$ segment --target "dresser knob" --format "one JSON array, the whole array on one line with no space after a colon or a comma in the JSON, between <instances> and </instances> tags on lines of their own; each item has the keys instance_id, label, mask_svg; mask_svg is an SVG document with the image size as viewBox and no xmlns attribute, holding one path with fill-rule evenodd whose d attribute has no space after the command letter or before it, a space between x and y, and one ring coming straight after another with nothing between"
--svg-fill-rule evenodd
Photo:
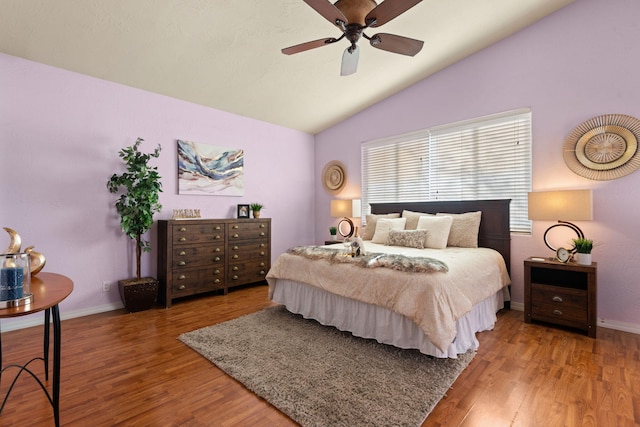
<instances>
[{"instance_id":1,"label":"dresser knob","mask_svg":"<svg viewBox=\"0 0 640 427\"><path fill-rule=\"evenodd\" d=\"M214 272L214 274L220 274L220 270L216 269Z\"/></svg>"},{"instance_id":2,"label":"dresser knob","mask_svg":"<svg viewBox=\"0 0 640 427\"><path fill-rule=\"evenodd\" d=\"M216 284L220 283L220 279L215 279L214 282Z\"/></svg>"},{"instance_id":3,"label":"dresser knob","mask_svg":"<svg viewBox=\"0 0 640 427\"><path fill-rule=\"evenodd\" d=\"M186 228L184 227L182 227L178 230L181 232L185 232L186 230Z\"/></svg>"},{"instance_id":4,"label":"dresser knob","mask_svg":"<svg viewBox=\"0 0 640 427\"><path fill-rule=\"evenodd\" d=\"M238 280L238 276L236 275L235 274L232 278L232 280Z\"/></svg>"},{"instance_id":5,"label":"dresser knob","mask_svg":"<svg viewBox=\"0 0 640 427\"><path fill-rule=\"evenodd\" d=\"M264 256L265 254L264 250L263 252L262 250L260 253L260 256Z\"/></svg>"},{"instance_id":6,"label":"dresser knob","mask_svg":"<svg viewBox=\"0 0 640 427\"><path fill-rule=\"evenodd\" d=\"M263 263L262 261L260 264L261 267L264 267L265 265L264 261Z\"/></svg>"},{"instance_id":7,"label":"dresser knob","mask_svg":"<svg viewBox=\"0 0 640 427\"><path fill-rule=\"evenodd\" d=\"M180 280L182 280L186 279L186 276L185 275L181 275L177 278Z\"/></svg>"},{"instance_id":8,"label":"dresser knob","mask_svg":"<svg viewBox=\"0 0 640 427\"><path fill-rule=\"evenodd\" d=\"M222 259L219 257L215 257L214 260L216 262L218 262Z\"/></svg>"},{"instance_id":9,"label":"dresser knob","mask_svg":"<svg viewBox=\"0 0 640 427\"><path fill-rule=\"evenodd\" d=\"M184 251L182 251L178 254L181 256L185 256L186 254L186 252Z\"/></svg>"},{"instance_id":10,"label":"dresser knob","mask_svg":"<svg viewBox=\"0 0 640 427\"><path fill-rule=\"evenodd\" d=\"M186 286L184 285L182 285L177 289L182 290L186 289Z\"/></svg>"},{"instance_id":11,"label":"dresser knob","mask_svg":"<svg viewBox=\"0 0 640 427\"><path fill-rule=\"evenodd\" d=\"M238 271L239 270L238 266L235 266L231 269L234 271Z\"/></svg>"},{"instance_id":12,"label":"dresser knob","mask_svg":"<svg viewBox=\"0 0 640 427\"><path fill-rule=\"evenodd\" d=\"M552 299L552 301L557 302L561 302L559 303L563 302L563 300L560 296L554 296Z\"/></svg>"},{"instance_id":13,"label":"dresser knob","mask_svg":"<svg viewBox=\"0 0 640 427\"><path fill-rule=\"evenodd\" d=\"M237 233L233 235L233 238L238 238L239 236Z\"/></svg>"},{"instance_id":14,"label":"dresser knob","mask_svg":"<svg viewBox=\"0 0 640 427\"><path fill-rule=\"evenodd\" d=\"M180 266L185 266L186 264L186 262L185 261L181 261L177 264Z\"/></svg>"},{"instance_id":15,"label":"dresser knob","mask_svg":"<svg viewBox=\"0 0 640 427\"><path fill-rule=\"evenodd\" d=\"M265 228L265 224L260 224L260 228Z\"/></svg>"},{"instance_id":16,"label":"dresser knob","mask_svg":"<svg viewBox=\"0 0 640 427\"><path fill-rule=\"evenodd\" d=\"M263 270L261 270L260 273L260 275L265 275L265 271Z\"/></svg>"},{"instance_id":17,"label":"dresser knob","mask_svg":"<svg viewBox=\"0 0 640 427\"><path fill-rule=\"evenodd\" d=\"M557 309L553 311L553 314L558 316L562 316L563 314L563 312L559 310L557 310Z\"/></svg>"},{"instance_id":18,"label":"dresser knob","mask_svg":"<svg viewBox=\"0 0 640 427\"><path fill-rule=\"evenodd\" d=\"M178 240L181 242L185 242L187 239L184 237L182 237Z\"/></svg>"},{"instance_id":19,"label":"dresser knob","mask_svg":"<svg viewBox=\"0 0 640 427\"><path fill-rule=\"evenodd\" d=\"M217 226L213 229L218 230L222 229L221 228L220 226Z\"/></svg>"},{"instance_id":20,"label":"dresser knob","mask_svg":"<svg viewBox=\"0 0 640 427\"><path fill-rule=\"evenodd\" d=\"M237 246L233 246L232 250L233 248L233 250L237 250L240 248Z\"/></svg>"},{"instance_id":21,"label":"dresser knob","mask_svg":"<svg viewBox=\"0 0 640 427\"><path fill-rule=\"evenodd\" d=\"M237 254L233 255L232 259L233 258L234 259L238 259L238 255Z\"/></svg>"},{"instance_id":22,"label":"dresser knob","mask_svg":"<svg viewBox=\"0 0 640 427\"><path fill-rule=\"evenodd\" d=\"M263 232L261 232L260 235L262 237L264 237L266 234Z\"/></svg>"},{"instance_id":23,"label":"dresser knob","mask_svg":"<svg viewBox=\"0 0 640 427\"><path fill-rule=\"evenodd\" d=\"M239 227L238 225L235 225L231 228L236 229L240 228Z\"/></svg>"},{"instance_id":24,"label":"dresser knob","mask_svg":"<svg viewBox=\"0 0 640 427\"><path fill-rule=\"evenodd\" d=\"M219 247L215 249L215 252L220 252L221 250Z\"/></svg>"},{"instance_id":25,"label":"dresser knob","mask_svg":"<svg viewBox=\"0 0 640 427\"><path fill-rule=\"evenodd\" d=\"M263 243L261 244L260 245L261 248L265 247L265 244Z\"/></svg>"},{"instance_id":26,"label":"dresser knob","mask_svg":"<svg viewBox=\"0 0 640 427\"><path fill-rule=\"evenodd\" d=\"M220 235L219 235L217 235L213 238L217 240L222 238L221 237Z\"/></svg>"}]
</instances>

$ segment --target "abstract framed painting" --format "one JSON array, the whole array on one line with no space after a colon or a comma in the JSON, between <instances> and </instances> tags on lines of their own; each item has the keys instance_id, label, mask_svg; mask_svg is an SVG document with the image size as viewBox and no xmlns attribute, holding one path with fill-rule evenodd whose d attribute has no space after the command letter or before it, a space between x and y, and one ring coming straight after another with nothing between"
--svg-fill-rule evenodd
<instances>
[{"instance_id":1,"label":"abstract framed painting","mask_svg":"<svg viewBox=\"0 0 640 427\"><path fill-rule=\"evenodd\" d=\"M178 140L177 152L178 156L178 194L185 195L211 195L244 196L244 173L243 169L244 153L242 149L234 149L182 140Z\"/></svg>"}]
</instances>

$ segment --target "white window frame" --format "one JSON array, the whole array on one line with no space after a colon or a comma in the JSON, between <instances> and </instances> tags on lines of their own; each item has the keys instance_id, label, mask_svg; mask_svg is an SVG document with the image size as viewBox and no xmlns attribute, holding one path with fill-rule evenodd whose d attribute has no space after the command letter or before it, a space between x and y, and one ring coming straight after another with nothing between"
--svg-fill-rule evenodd
<instances>
[{"instance_id":1,"label":"white window frame","mask_svg":"<svg viewBox=\"0 0 640 427\"><path fill-rule=\"evenodd\" d=\"M361 147L362 209L363 223L370 210L370 203L408 202L442 200L510 199L511 232L531 233L532 226L527 214L527 193L531 191L532 159L531 110L527 108L490 115L363 143Z\"/></svg>"}]
</instances>

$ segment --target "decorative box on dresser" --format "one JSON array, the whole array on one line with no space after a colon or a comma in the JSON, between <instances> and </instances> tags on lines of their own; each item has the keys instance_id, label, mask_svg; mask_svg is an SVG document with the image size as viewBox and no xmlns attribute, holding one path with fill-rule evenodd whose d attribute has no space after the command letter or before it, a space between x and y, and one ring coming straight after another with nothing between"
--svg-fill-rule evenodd
<instances>
[{"instance_id":1,"label":"decorative box on dresser","mask_svg":"<svg viewBox=\"0 0 640 427\"><path fill-rule=\"evenodd\" d=\"M582 330L590 337L596 337L597 301L597 264L582 265L572 262L564 263L552 259L528 258L524 263L525 322L539 321L551 324L555 324Z\"/></svg>"},{"instance_id":2,"label":"decorative box on dresser","mask_svg":"<svg viewBox=\"0 0 640 427\"><path fill-rule=\"evenodd\" d=\"M171 306L173 299L221 289L225 292L231 287L263 281L270 267L270 219L210 219L158 220L158 261L159 301L167 307Z\"/></svg>"}]
</instances>

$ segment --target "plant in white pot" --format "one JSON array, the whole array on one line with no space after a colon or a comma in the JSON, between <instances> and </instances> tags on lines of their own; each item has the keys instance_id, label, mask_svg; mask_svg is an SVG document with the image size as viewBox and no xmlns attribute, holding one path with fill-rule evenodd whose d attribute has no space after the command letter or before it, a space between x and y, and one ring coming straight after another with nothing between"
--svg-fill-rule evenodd
<instances>
[{"instance_id":1,"label":"plant in white pot","mask_svg":"<svg viewBox=\"0 0 640 427\"><path fill-rule=\"evenodd\" d=\"M330 225L329 230L331 236L331 240L335 241L336 239L337 241L337 227L335 226L331 226Z\"/></svg>"},{"instance_id":2,"label":"plant in white pot","mask_svg":"<svg viewBox=\"0 0 640 427\"><path fill-rule=\"evenodd\" d=\"M576 253L576 263L583 265L591 265L592 259L591 252L593 248L593 240L581 237L573 239L573 243L575 247Z\"/></svg>"},{"instance_id":3,"label":"plant in white pot","mask_svg":"<svg viewBox=\"0 0 640 427\"><path fill-rule=\"evenodd\" d=\"M126 167L126 172L119 174L113 174L106 184L111 193L122 193L114 206L120 216L120 227L125 234L135 241L136 255L136 277L119 281L120 294L126 309L131 312L145 310L151 307L157 298L158 284L157 279L150 277L141 278L141 253L151 251L150 243L141 237L153 226L153 214L160 211L162 207L159 203L159 194L162 190L161 178L157 171L157 166L149 166L150 158L158 158L161 150L160 144L152 153L141 153L138 148L144 140L138 137L134 145L120 150L119 155Z\"/></svg>"}]
</instances>

